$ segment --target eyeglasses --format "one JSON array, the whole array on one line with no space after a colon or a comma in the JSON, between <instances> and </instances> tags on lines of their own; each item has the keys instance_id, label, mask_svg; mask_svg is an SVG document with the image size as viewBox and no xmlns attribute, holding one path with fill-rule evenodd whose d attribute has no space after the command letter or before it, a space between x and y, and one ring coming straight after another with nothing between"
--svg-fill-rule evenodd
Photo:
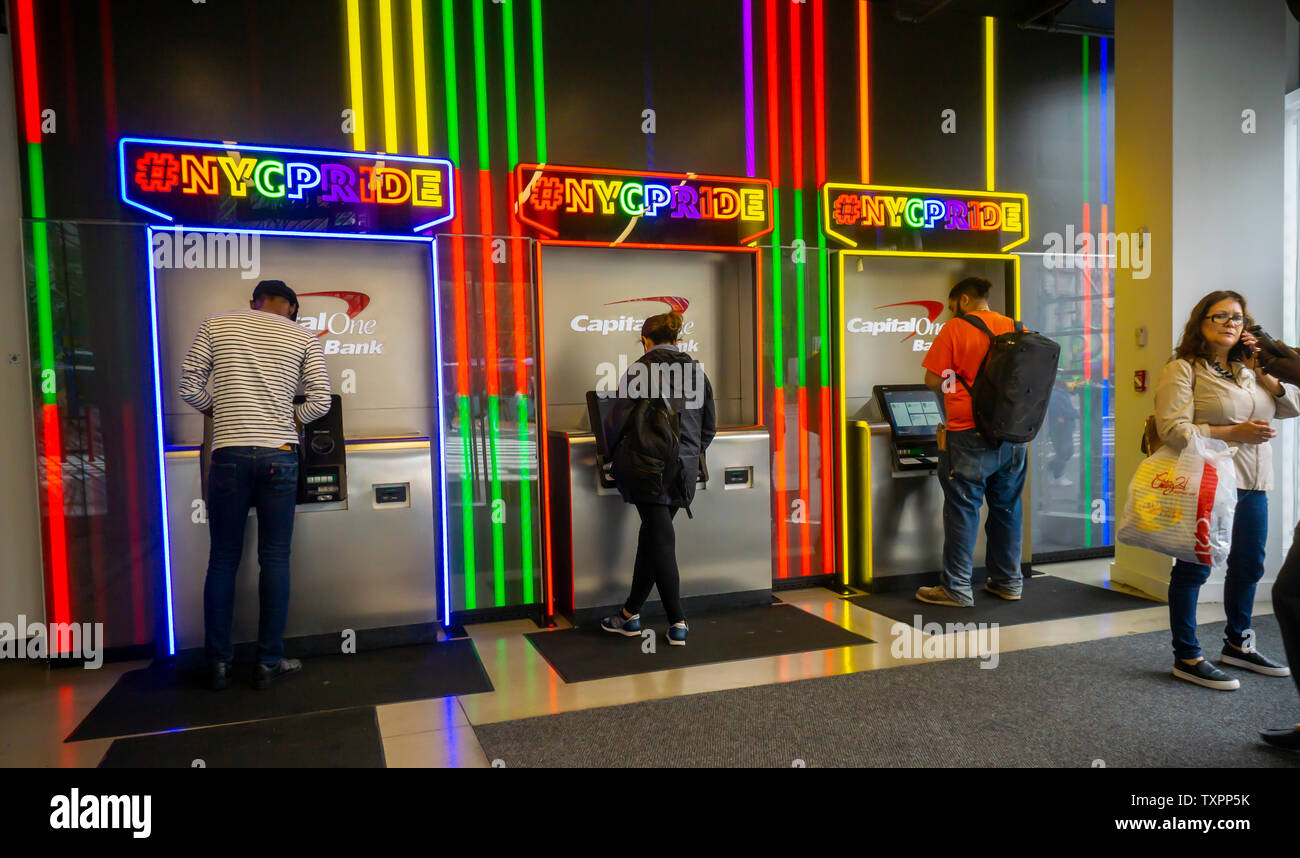
<instances>
[{"instance_id":1,"label":"eyeglasses","mask_svg":"<svg viewBox=\"0 0 1300 858\"><path fill-rule=\"evenodd\" d=\"M1241 327L1244 323L1244 316L1239 314L1233 315L1222 312L1204 316L1204 318L1212 321L1219 326L1230 325L1234 327Z\"/></svg>"}]
</instances>

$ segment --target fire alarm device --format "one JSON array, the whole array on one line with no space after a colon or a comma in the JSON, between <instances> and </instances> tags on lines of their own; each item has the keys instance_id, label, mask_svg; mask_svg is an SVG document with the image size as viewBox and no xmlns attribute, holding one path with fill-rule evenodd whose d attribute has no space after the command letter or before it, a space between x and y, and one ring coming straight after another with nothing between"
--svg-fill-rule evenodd
<instances>
[{"instance_id":1,"label":"fire alarm device","mask_svg":"<svg viewBox=\"0 0 1300 858\"><path fill-rule=\"evenodd\" d=\"M1141 393L1146 392L1147 388L1147 374L1146 370L1135 370L1133 377L1134 391Z\"/></svg>"}]
</instances>

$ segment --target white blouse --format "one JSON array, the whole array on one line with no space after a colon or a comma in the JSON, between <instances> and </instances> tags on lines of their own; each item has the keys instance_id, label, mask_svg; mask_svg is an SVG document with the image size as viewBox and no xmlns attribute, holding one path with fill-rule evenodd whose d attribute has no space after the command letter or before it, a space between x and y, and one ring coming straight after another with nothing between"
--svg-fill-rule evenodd
<instances>
[{"instance_id":1,"label":"white blouse","mask_svg":"<svg viewBox=\"0 0 1300 858\"><path fill-rule=\"evenodd\" d=\"M1236 379L1230 380L1220 375L1204 360L1199 358L1193 363L1183 359L1173 359L1165 365L1155 391L1155 414L1161 439L1177 451L1183 449L1190 433L1198 433L1209 439L1211 426L1231 425L1249 420L1270 420L1300 416L1300 388L1283 383L1284 396L1276 397L1258 383L1255 372L1239 363L1230 364ZM1229 446L1237 449L1234 457L1238 489L1270 491L1273 484L1271 442L1253 444L1228 441Z\"/></svg>"}]
</instances>

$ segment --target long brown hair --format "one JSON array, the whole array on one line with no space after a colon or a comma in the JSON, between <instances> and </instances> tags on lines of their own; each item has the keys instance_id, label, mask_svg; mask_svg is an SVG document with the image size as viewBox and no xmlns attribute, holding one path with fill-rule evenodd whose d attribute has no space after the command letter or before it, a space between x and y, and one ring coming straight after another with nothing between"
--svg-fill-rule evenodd
<instances>
[{"instance_id":1,"label":"long brown hair","mask_svg":"<svg viewBox=\"0 0 1300 858\"><path fill-rule=\"evenodd\" d=\"M1202 331L1202 324L1211 307L1222 301L1231 299L1240 305L1244 319L1241 331L1255 323L1247 311L1246 299L1238 292L1231 290L1218 290L1205 295L1194 307L1187 322L1181 339L1175 351L1175 358L1183 359L1193 363L1198 357L1207 361L1212 360L1213 352ZM1229 350L1228 362L1240 362L1249 358L1250 350L1239 341Z\"/></svg>"}]
</instances>

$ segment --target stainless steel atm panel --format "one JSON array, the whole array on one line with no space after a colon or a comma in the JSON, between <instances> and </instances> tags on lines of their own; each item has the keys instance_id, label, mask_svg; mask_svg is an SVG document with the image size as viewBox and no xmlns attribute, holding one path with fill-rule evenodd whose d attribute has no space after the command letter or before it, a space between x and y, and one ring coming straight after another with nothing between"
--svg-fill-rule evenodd
<instances>
[{"instance_id":1,"label":"stainless steel atm panel","mask_svg":"<svg viewBox=\"0 0 1300 858\"><path fill-rule=\"evenodd\" d=\"M348 444L348 501L300 506L295 521L292 546L291 597L285 639L435 622L438 609L435 569L434 504L427 441ZM204 646L203 588L210 544L199 479L198 451L179 451L166 454L173 605L178 652ZM258 616L257 517L250 512L237 584L233 641L256 641Z\"/></svg>"},{"instance_id":2,"label":"stainless steel atm panel","mask_svg":"<svg viewBox=\"0 0 1300 858\"><path fill-rule=\"evenodd\" d=\"M434 623L438 620L436 522L432 483L436 463L428 442L434 425L431 322L432 264L429 244L358 239L340 240L261 235L258 241L259 277L282 279L300 296L299 323L320 335L334 394L341 395L347 467L347 501L299 505L292 546L290 610L286 638ZM197 448L203 443L203 417L180 401L177 391L181 361L204 317L246 307L256 280L229 269L161 269L156 272L166 482L174 625L177 652L203 646L203 587L209 544ZM233 641L256 640L257 596L256 517L250 515L238 580Z\"/></svg>"},{"instance_id":3,"label":"stainless steel atm panel","mask_svg":"<svg viewBox=\"0 0 1300 858\"><path fill-rule=\"evenodd\" d=\"M1007 260L879 257L849 259L844 269L843 314L845 424L847 549L851 583L877 590L892 588L890 578L940 571L943 567L943 494L935 470L901 471L892 468L891 430L872 394L874 385L922 382L926 373L920 362L943 324L963 324L951 321L946 299L952 286L966 276L984 276L995 285L990 297L990 308L1005 313L1009 298ZM973 562L977 568L984 565L986 508L982 513ZM1027 563L1030 553L1030 522L1026 512L1022 555Z\"/></svg>"},{"instance_id":4,"label":"stainless steel atm panel","mask_svg":"<svg viewBox=\"0 0 1300 858\"><path fill-rule=\"evenodd\" d=\"M760 425L755 254L744 252L657 250L545 246L542 251L549 460L551 464L550 506L557 609L584 623L624 602L631 584L639 524L636 508L623 502L615 489L601 486L586 398L587 391L614 392L627 366L643 354L638 326L648 317L687 304L681 348L700 362L713 387L719 432L707 453L709 483L698 486L691 520L681 511L675 521L683 597L690 611L713 602L731 604L769 601L772 576L770 461L769 431Z\"/></svg>"},{"instance_id":5,"label":"stainless steel atm panel","mask_svg":"<svg viewBox=\"0 0 1300 858\"><path fill-rule=\"evenodd\" d=\"M718 434L707 453L710 480L698 485L692 506L693 520L680 511L675 519L676 547L681 579L681 595L689 607L724 599L728 605L766 602L770 599L771 579L769 440L767 430L728 430ZM623 605L627 597L635 561L639 522L635 508L623 501L616 489L602 486L596 460L596 441L591 434L552 433L552 451L563 451L564 459L552 458L553 463L563 463L571 517L568 522L573 580L572 601L575 623L589 622ZM646 610L653 613L659 605L657 593L652 593Z\"/></svg>"}]
</instances>

